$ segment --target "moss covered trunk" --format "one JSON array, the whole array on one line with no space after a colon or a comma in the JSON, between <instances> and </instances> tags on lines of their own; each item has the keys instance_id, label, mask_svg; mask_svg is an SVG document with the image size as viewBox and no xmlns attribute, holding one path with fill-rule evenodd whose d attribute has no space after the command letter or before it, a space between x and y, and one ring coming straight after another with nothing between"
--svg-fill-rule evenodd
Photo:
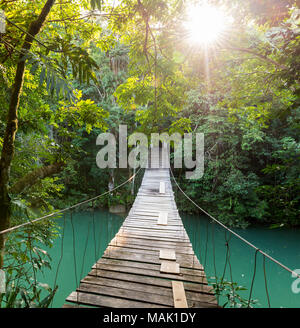
<instances>
[{"instance_id":1,"label":"moss covered trunk","mask_svg":"<svg viewBox=\"0 0 300 328\"><path fill-rule=\"evenodd\" d=\"M14 143L18 125L18 109L24 78L25 64L24 53L26 53L30 50L33 41L35 37L39 32L45 21L55 1L56 0L47 0L38 18L30 24L22 48L21 54L20 54L16 70L15 78L8 111L6 125L0 162L0 232L10 226L11 208L11 201L8 193L10 176L10 170L15 148ZM0 234L0 268L2 268L3 264L5 241L5 236Z\"/></svg>"}]
</instances>

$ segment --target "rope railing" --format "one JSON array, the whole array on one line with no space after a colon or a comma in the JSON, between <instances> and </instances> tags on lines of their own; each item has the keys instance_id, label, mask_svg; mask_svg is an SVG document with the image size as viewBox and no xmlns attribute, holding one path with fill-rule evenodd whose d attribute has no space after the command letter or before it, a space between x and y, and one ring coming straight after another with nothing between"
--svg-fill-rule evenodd
<instances>
[{"instance_id":1,"label":"rope railing","mask_svg":"<svg viewBox=\"0 0 300 328\"><path fill-rule=\"evenodd\" d=\"M140 172L142 168L140 166L140 169L128 179L116 187L103 193L92 198L88 199L76 204L66 208L51 213L33 220L20 224L4 230L0 231L0 235L4 234L9 233L16 230L21 228L41 221L59 215L57 214L62 214L68 211L78 207L84 204L86 204L90 202L94 202L95 200L100 198L106 195L111 193L120 188L129 182Z\"/></svg>"},{"instance_id":2,"label":"rope railing","mask_svg":"<svg viewBox=\"0 0 300 328\"><path fill-rule=\"evenodd\" d=\"M68 207L15 226L0 232L0 234L10 234L8 239L13 243L7 248L8 252L15 241L25 246L21 250L23 255L28 257L28 262L21 259L7 257L5 265L3 269L7 274L7 286L13 285L18 287L9 288L10 291L7 296L0 295L0 307L14 307L16 304L10 304L11 294L17 295L16 301L27 298L27 307L30 302L28 300L33 295L38 295L35 300L37 308L41 303L37 290L44 284L40 284L40 279L47 279L48 291L48 295L52 297L48 306L61 306L60 302L68 296L61 287L63 277L62 273L68 262L68 269L73 273L74 277L72 280L73 290L78 288L85 271L93 264L97 262L109 241L119 227L120 220L114 221L114 225L105 215L101 220L96 220L95 209L96 200L106 195L110 194L129 183L141 172L142 166L129 178L112 189ZM45 230L41 224L41 230L34 230L39 227L34 223L43 222L50 218L57 219L58 228L61 233L60 238L56 244L56 250L49 253L51 246L48 245L40 238ZM81 221L80 219L81 212L76 216L74 210L85 204L91 204L91 209L85 219L85 225L79 225ZM36 251L38 249L44 254L38 260L38 265ZM26 289L30 296L24 297L19 292ZM79 292L74 302L79 307ZM30 276L33 276L33 281L29 283ZM98 276L98 267L96 264L96 271ZM51 258L57 255L57 260ZM45 266L45 260L50 264ZM35 258L31 257L35 251ZM51 271L44 271L47 267ZM66 253L72 255L66 257ZM86 254L91 253L92 257ZM15 232L16 235L9 233ZM11 273L8 273L8 268Z\"/></svg>"},{"instance_id":3,"label":"rope railing","mask_svg":"<svg viewBox=\"0 0 300 328\"><path fill-rule=\"evenodd\" d=\"M256 254L259 253L281 267L282 268L290 273L296 278L300 278L300 275L282 263L263 251L253 244L229 228L224 224L218 220L192 200L182 189L179 185L175 177L171 168L170 167L170 171L173 179L177 187L186 198L195 206L215 222L236 237L253 249L256 251Z\"/></svg>"}]
</instances>

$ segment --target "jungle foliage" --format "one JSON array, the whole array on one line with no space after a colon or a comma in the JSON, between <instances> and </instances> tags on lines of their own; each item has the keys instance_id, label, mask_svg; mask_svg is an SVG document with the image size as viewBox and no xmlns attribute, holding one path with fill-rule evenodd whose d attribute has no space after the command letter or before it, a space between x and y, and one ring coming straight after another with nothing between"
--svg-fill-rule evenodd
<instances>
[{"instance_id":1,"label":"jungle foliage","mask_svg":"<svg viewBox=\"0 0 300 328\"><path fill-rule=\"evenodd\" d=\"M0 146L1 150L0 181L0 231L29 217L25 214L21 220L18 213L30 213L30 218L102 193L132 175L132 169L98 169L95 160L98 149L95 143L98 134L107 131L118 137L118 125L127 124L129 133L137 131L149 134L153 132L203 132L205 136L205 175L199 180L184 180L184 170L175 170L175 175L183 188L192 199L227 225L245 227L251 224L263 223L274 226L285 225L300 226L300 145L299 140L300 118L299 83L300 61L300 12L294 0L263 0L212 0L208 2L222 8L234 19L218 44L207 48L189 44L183 26L187 0L124 0L117 3L97 0L68 1L60 2L53 0L22 1L0 0L0 6L6 17L6 30L0 37ZM43 300L36 288L30 296L20 285L17 290L11 288L4 301L13 306L48 305L55 290L48 287L49 297ZM12 256L15 261L3 263L4 237L0 236L0 266L11 265L11 277L18 276L17 265L28 260L17 255L22 246L8 239L6 247L8 259ZM121 202L129 207L134 199L129 185L127 192L112 194L102 200L99 207ZM53 239L48 236L56 233L55 224L34 232L39 242L48 244ZM47 266L46 255L26 240L27 248L35 253L37 269ZM182 211L197 212L184 197L177 194L177 204Z\"/></svg>"},{"instance_id":2,"label":"jungle foliage","mask_svg":"<svg viewBox=\"0 0 300 328\"><path fill-rule=\"evenodd\" d=\"M127 124L129 131L156 132L205 132L205 176L199 181L181 181L190 195L229 225L245 225L259 221L297 225L299 214L299 108L299 12L293 1L263 2L246 1L243 5L234 1L212 1L212 4L221 6L234 17L234 21L218 46L207 49L206 53L201 47L188 44L182 29L185 3L181 1L152 1L124 1L113 7L107 2L86 1L63 4L54 4L42 29L33 41L31 50L24 54L26 63L22 93L18 110L18 130L15 141L15 154L11 164L9 188L11 197L29 206L44 210L74 202L102 191L112 179L116 182L131 173L125 170L112 172L99 170L95 163L96 146L95 137L106 129L117 137L119 124ZM0 100L2 104L1 129L4 136L7 112L16 66L20 55L22 40L30 23L39 13L45 2L13 2L1 1L1 7L7 16L6 33L1 36L1 81ZM193 211L189 204L178 198L182 210ZM176 172L179 178L185 172Z\"/></svg>"}]
</instances>

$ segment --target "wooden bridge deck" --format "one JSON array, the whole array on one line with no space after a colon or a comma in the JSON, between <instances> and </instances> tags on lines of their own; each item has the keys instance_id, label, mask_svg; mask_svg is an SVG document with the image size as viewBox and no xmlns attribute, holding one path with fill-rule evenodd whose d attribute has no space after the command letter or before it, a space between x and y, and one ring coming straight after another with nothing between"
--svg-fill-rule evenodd
<instances>
[{"instance_id":1,"label":"wooden bridge deck","mask_svg":"<svg viewBox=\"0 0 300 328\"><path fill-rule=\"evenodd\" d=\"M194 253L191 244L180 217L175 203L168 169L160 168L156 169L146 169L141 186L134 203L128 215L119 231L109 244L101 259L94 265L88 275L82 279L79 287L69 295L66 301L80 305L100 307L133 308L195 307L216 307L217 303L210 286L208 286L204 270Z\"/></svg>"}]
</instances>

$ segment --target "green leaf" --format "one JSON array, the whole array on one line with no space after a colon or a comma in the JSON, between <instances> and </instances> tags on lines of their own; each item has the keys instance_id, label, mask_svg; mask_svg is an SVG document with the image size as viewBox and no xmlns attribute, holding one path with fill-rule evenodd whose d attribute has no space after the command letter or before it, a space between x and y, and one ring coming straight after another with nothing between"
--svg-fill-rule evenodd
<instances>
[{"instance_id":1,"label":"green leaf","mask_svg":"<svg viewBox=\"0 0 300 328\"><path fill-rule=\"evenodd\" d=\"M40 74L40 80L39 81L40 85L42 85L44 81L46 72L45 66L44 68L43 66Z\"/></svg>"}]
</instances>

